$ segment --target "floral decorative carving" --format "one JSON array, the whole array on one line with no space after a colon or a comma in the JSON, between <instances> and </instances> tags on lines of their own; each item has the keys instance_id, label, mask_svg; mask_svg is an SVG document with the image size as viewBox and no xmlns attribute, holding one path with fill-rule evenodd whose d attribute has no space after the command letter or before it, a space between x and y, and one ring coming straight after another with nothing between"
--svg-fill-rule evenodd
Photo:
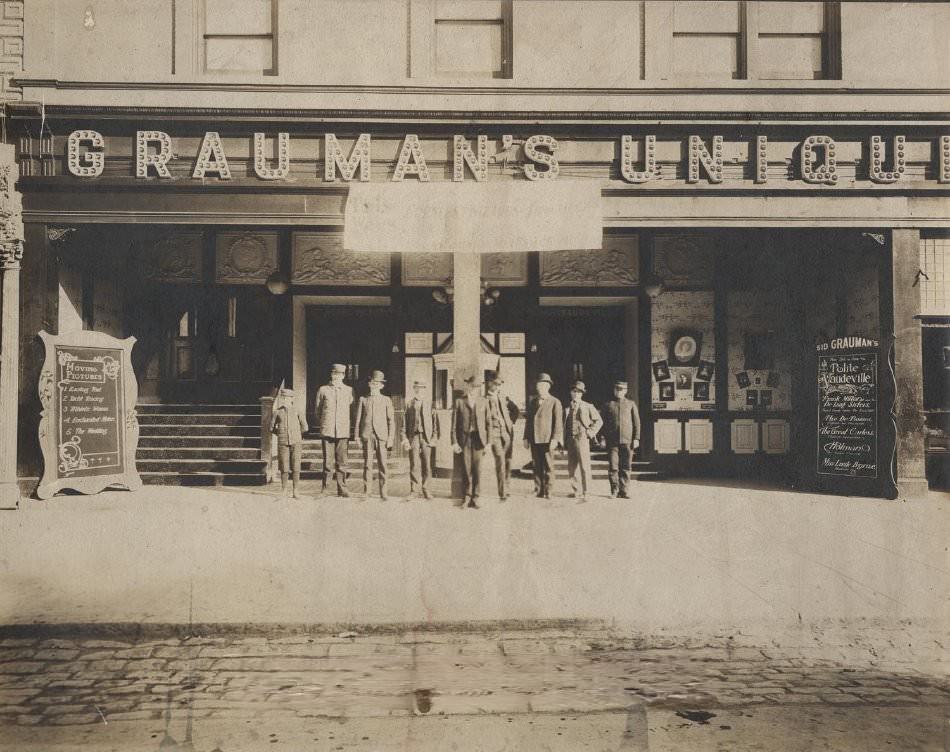
<instances>
[{"instance_id":1,"label":"floral decorative carving","mask_svg":"<svg viewBox=\"0 0 950 752\"><path fill-rule=\"evenodd\" d=\"M527 284L527 255L522 253L492 253L481 256L481 276L489 285L509 285L514 286Z\"/></svg>"},{"instance_id":2,"label":"floral decorative carving","mask_svg":"<svg viewBox=\"0 0 950 752\"><path fill-rule=\"evenodd\" d=\"M218 234L216 241L216 281L228 283L263 283L277 267L277 235L273 233L234 233L226 232Z\"/></svg>"},{"instance_id":3,"label":"floral decorative carving","mask_svg":"<svg viewBox=\"0 0 950 752\"><path fill-rule=\"evenodd\" d=\"M714 254L712 249L704 246L700 238L686 234L656 236L654 243L654 271L666 285L708 284L712 282L714 263Z\"/></svg>"},{"instance_id":4,"label":"floral decorative carving","mask_svg":"<svg viewBox=\"0 0 950 752\"><path fill-rule=\"evenodd\" d=\"M19 170L14 158L14 146L4 145L0 154L0 268L18 268L23 255L23 245L24 235L22 217L22 204L21 195L16 191L15 186L19 176Z\"/></svg>"},{"instance_id":5,"label":"floral decorative carving","mask_svg":"<svg viewBox=\"0 0 950 752\"><path fill-rule=\"evenodd\" d=\"M453 259L450 253L408 253L402 255L402 283L406 286L442 286L451 284L453 273Z\"/></svg>"},{"instance_id":6,"label":"floral decorative carving","mask_svg":"<svg viewBox=\"0 0 950 752\"><path fill-rule=\"evenodd\" d=\"M390 255L383 253L361 253L345 251L342 246L342 235L338 233L295 233L293 237L293 262L292 281L296 284L355 286L388 286L391 280L390 267Z\"/></svg>"},{"instance_id":7,"label":"floral decorative carving","mask_svg":"<svg viewBox=\"0 0 950 752\"><path fill-rule=\"evenodd\" d=\"M203 232L177 232L162 237L150 246L143 249L142 260L142 273L145 278L158 281L199 282L201 278L201 262L203 239Z\"/></svg>"},{"instance_id":8,"label":"floral decorative carving","mask_svg":"<svg viewBox=\"0 0 950 752\"><path fill-rule=\"evenodd\" d=\"M540 253L540 280L542 285L552 287L619 286L635 286L638 281L638 238L634 236L611 238L605 237L602 249L574 251L562 251Z\"/></svg>"}]
</instances>

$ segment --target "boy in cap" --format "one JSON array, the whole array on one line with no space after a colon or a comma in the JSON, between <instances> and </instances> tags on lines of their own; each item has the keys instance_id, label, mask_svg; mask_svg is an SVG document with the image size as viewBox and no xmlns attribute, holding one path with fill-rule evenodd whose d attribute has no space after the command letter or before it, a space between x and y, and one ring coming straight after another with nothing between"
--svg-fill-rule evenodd
<instances>
[{"instance_id":1,"label":"boy in cap","mask_svg":"<svg viewBox=\"0 0 950 752\"><path fill-rule=\"evenodd\" d=\"M347 368L341 364L332 364L330 372L330 383L322 386L318 390L315 401L315 408L317 427L322 438L323 450L323 491L325 492L331 475L336 479L339 496L349 496L346 484L346 470L349 440L351 435L351 408L354 400L352 388L342 382Z\"/></svg>"},{"instance_id":2,"label":"boy in cap","mask_svg":"<svg viewBox=\"0 0 950 752\"><path fill-rule=\"evenodd\" d=\"M482 383L476 375L465 379L466 396L456 400L452 420L452 428L453 452L462 455L463 485L463 507L479 508L477 501L480 493L480 463L489 439L488 403L479 393Z\"/></svg>"},{"instance_id":3,"label":"boy in cap","mask_svg":"<svg viewBox=\"0 0 950 752\"><path fill-rule=\"evenodd\" d=\"M582 399L586 389L584 382L578 380L571 389L571 400L565 412L564 443L567 449L568 459L568 471L572 486L571 499L579 496L582 501L586 501L592 473L591 468L590 442L598 433L604 422L594 405ZM580 493L578 493L577 473L579 469L581 480Z\"/></svg>"},{"instance_id":4,"label":"boy in cap","mask_svg":"<svg viewBox=\"0 0 950 752\"><path fill-rule=\"evenodd\" d=\"M554 473L553 450L561 445L563 434L563 410L561 402L549 393L553 382L548 373L540 373L536 382L536 393L528 402L524 444L531 449L536 497L550 499Z\"/></svg>"},{"instance_id":5,"label":"boy in cap","mask_svg":"<svg viewBox=\"0 0 950 752\"><path fill-rule=\"evenodd\" d=\"M430 499L429 484L431 477L431 447L435 445L439 435L439 428L437 418L433 412L431 402L426 399L427 384L423 381L417 380L413 382L413 397L406 405L404 422L402 432L402 448L409 452L410 464L410 497L420 490L425 499Z\"/></svg>"},{"instance_id":6,"label":"boy in cap","mask_svg":"<svg viewBox=\"0 0 950 752\"><path fill-rule=\"evenodd\" d=\"M301 411L295 406L294 393L291 389L281 388L275 401L270 431L277 436L278 450L278 464L281 477L281 493L286 493L288 475L292 470L292 498L298 498L298 484L300 479L301 465L302 435L308 431L307 422Z\"/></svg>"},{"instance_id":7,"label":"boy in cap","mask_svg":"<svg viewBox=\"0 0 950 752\"><path fill-rule=\"evenodd\" d=\"M395 437L395 415L391 398L380 393L385 381L383 371L373 370L368 385L371 394L361 397L358 405L356 421L357 442L362 445L364 464L363 476L364 494L368 494L374 456L376 461L379 481L379 495L383 501L387 501L387 473L388 451L392 449Z\"/></svg>"},{"instance_id":8,"label":"boy in cap","mask_svg":"<svg viewBox=\"0 0 950 752\"><path fill-rule=\"evenodd\" d=\"M628 489L630 468L634 450L639 447L640 429L640 420L637 406L635 402L626 398L628 386L627 381L617 381L614 386L614 398L605 405L602 412L604 423L602 431L608 451L610 493L611 499L618 495L622 498L630 498Z\"/></svg>"}]
</instances>

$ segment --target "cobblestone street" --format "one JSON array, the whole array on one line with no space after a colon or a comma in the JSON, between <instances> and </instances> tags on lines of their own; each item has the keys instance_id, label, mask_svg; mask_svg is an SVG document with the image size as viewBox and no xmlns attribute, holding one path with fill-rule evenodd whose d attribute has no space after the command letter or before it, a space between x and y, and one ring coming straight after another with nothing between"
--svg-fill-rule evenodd
<instances>
[{"instance_id":1,"label":"cobblestone street","mask_svg":"<svg viewBox=\"0 0 950 752\"><path fill-rule=\"evenodd\" d=\"M903 665L866 663L854 665L751 648L667 647L623 637L608 628L500 632L390 632L347 636L273 631L265 636L211 636L137 640L103 636L68 639L5 638L0 645L0 749L158 749L233 750L256 749L405 749L408 734L416 749L543 749L878 750L943 750L950 711L950 681Z\"/></svg>"}]
</instances>

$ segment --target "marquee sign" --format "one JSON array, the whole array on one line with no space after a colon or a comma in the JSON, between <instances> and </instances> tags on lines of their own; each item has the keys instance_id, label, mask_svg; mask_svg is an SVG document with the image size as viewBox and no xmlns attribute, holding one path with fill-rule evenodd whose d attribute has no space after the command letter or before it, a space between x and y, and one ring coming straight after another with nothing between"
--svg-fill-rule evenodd
<instances>
[{"instance_id":1,"label":"marquee sign","mask_svg":"<svg viewBox=\"0 0 950 752\"><path fill-rule=\"evenodd\" d=\"M507 163L517 146L522 157L519 168L529 181L550 181L559 178L561 144L551 135L537 134L520 139L504 134L490 155L488 136L453 135L449 152L453 182L488 180L488 164ZM841 175L838 168L841 147L854 141L838 143L829 135L807 134L797 143L797 172L785 178L815 185L838 186ZM373 139L369 133L358 134L347 155L335 133L324 133L322 178L327 183L371 180ZM686 183L723 184L726 166L724 136L712 133L705 136L694 134L684 140L673 137L667 141L680 143L685 152ZM906 178L910 143L903 134L887 140L876 134L858 145L867 150L866 179L877 184L897 184ZM293 141L288 133L269 134L257 132L250 136L250 152L254 176L263 181L290 180ZM657 134L640 136L624 135L619 136L619 173L624 182L637 185L660 180ZM133 150L134 175L139 178L172 179L169 163L178 152L169 133L157 130L136 131ZM107 157L105 137L94 129L74 130L66 140L66 168L71 175L83 178L103 176ZM232 180L233 174L222 136L216 131L205 132L195 154L191 178ZM402 139L390 180L400 183L410 177L422 183L432 180L423 142L417 134L406 134ZM933 139L919 138L929 155L927 160L937 182L950 185L950 134ZM767 135L755 135L748 143L748 158L756 185L769 183L770 144Z\"/></svg>"}]
</instances>

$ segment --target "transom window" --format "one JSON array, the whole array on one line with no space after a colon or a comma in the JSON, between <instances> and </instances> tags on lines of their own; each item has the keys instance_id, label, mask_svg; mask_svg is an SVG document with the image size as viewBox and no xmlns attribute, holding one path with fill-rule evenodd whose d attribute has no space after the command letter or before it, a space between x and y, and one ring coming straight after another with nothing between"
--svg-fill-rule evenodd
<instances>
[{"instance_id":1,"label":"transom window","mask_svg":"<svg viewBox=\"0 0 950 752\"><path fill-rule=\"evenodd\" d=\"M511 78L511 0L436 0L434 9L432 47L432 57L434 73L441 76L468 76L502 78Z\"/></svg>"},{"instance_id":2,"label":"transom window","mask_svg":"<svg viewBox=\"0 0 950 752\"><path fill-rule=\"evenodd\" d=\"M263 75L277 75L276 48L276 22L277 0L204 0L203 29L203 66L206 73L255 73Z\"/></svg>"}]
</instances>

